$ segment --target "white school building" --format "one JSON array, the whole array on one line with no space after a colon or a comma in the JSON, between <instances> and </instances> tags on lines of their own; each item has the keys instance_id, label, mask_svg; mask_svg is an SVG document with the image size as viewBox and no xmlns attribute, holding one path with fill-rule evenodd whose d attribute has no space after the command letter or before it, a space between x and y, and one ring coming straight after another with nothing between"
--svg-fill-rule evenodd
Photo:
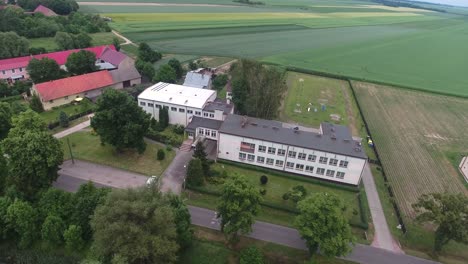
<instances>
[{"instance_id":1,"label":"white school building","mask_svg":"<svg viewBox=\"0 0 468 264\"><path fill-rule=\"evenodd\" d=\"M322 123L318 132L305 131L298 127L277 121L247 117L233 114L233 106L216 98L216 93L213 91L170 84L159 83L144 91L138 98L139 105L158 120L158 110L162 107L169 107L169 123L184 125L190 139L204 138L216 143L215 158L222 159L263 167L352 185L359 185L362 173L367 161L367 157L359 141L354 140L348 128L344 126Z\"/></svg>"}]
</instances>

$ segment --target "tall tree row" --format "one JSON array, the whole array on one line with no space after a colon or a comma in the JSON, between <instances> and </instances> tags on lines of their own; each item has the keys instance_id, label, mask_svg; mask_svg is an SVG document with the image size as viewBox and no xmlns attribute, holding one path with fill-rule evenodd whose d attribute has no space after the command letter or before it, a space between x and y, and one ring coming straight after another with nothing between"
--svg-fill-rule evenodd
<instances>
[{"instance_id":1,"label":"tall tree row","mask_svg":"<svg viewBox=\"0 0 468 264\"><path fill-rule=\"evenodd\" d=\"M283 94L287 89L285 81L285 72L270 66L265 66L256 61L246 60L241 60L231 67L233 101L239 114L268 119L272 119L277 116Z\"/></svg>"}]
</instances>

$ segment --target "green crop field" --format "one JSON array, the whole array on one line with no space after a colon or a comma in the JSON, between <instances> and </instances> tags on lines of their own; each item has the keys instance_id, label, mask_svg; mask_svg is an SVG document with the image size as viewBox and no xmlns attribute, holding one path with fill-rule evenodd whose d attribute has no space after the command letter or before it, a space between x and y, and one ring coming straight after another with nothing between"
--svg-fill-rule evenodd
<instances>
[{"instance_id":1,"label":"green crop field","mask_svg":"<svg viewBox=\"0 0 468 264\"><path fill-rule=\"evenodd\" d=\"M81 4L81 11L99 13L112 18L111 26L135 42L147 42L152 47L166 53L203 56L247 57L281 65L338 74L358 79L386 83L447 94L468 97L468 80L464 77L468 62L465 57L459 55L468 53L468 18L461 16L433 12L421 9L397 8L373 4L367 1L351 1L337 0L325 1L291 0L265 0L265 5L259 6L244 5L227 0L117 0L120 4L111 3L107 5ZM131 6L133 1L140 4Z\"/></svg>"},{"instance_id":2,"label":"green crop field","mask_svg":"<svg viewBox=\"0 0 468 264\"><path fill-rule=\"evenodd\" d=\"M468 193L463 180L457 170L456 165L460 162L462 153L468 153L468 139L465 134L468 129L468 99L442 96L419 92L358 82L353 82L358 100L363 109L364 116L368 124L388 178L394 190L397 203L406 217L413 217L414 213L411 206L421 194L433 192L443 192L443 191Z\"/></svg>"}]
</instances>

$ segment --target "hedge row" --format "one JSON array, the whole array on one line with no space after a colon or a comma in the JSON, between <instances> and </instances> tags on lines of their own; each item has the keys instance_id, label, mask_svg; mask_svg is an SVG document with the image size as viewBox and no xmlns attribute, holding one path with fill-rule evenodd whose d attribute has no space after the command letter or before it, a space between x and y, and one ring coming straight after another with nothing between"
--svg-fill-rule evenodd
<instances>
[{"instance_id":1,"label":"hedge row","mask_svg":"<svg viewBox=\"0 0 468 264\"><path fill-rule=\"evenodd\" d=\"M157 131L151 130L151 128L145 136L147 138L161 143L170 145L176 147L177 147L181 146L183 142L174 138L172 138Z\"/></svg>"},{"instance_id":2,"label":"hedge row","mask_svg":"<svg viewBox=\"0 0 468 264\"><path fill-rule=\"evenodd\" d=\"M69 116L69 121L72 121L84 116L88 115L92 113L93 113L93 109L89 109L91 110L87 110L87 111L72 115ZM48 125L48 128L51 130L59 126L60 124L59 120L54 122L50 122Z\"/></svg>"},{"instance_id":3,"label":"hedge row","mask_svg":"<svg viewBox=\"0 0 468 264\"><path fill-rule=\"evenodd\" d=\"M0 98L0 102L11 102L15 101L20 100L23 98L21 95L16 95L12 96L4 97Z\"/></svg>"},{"instance_id":4,"label":"hedge row","mask_svg":"<svg viewBox=\"0 0 468 264\"><path fill-rule=\"evenodd\" d=\"M315 184L327 187L353 192L359 192L359 188L353 186L336 183L329 182L324 180L323 181L312 178L309 178L306 176L295 175L284 172L279 171L252 165L248 164L239 163L231 161L225 160L217 160L218 164L219 163L235 166L241 168L257 171L259 172L291 179L303 182Z\"/></svg>"},{"instance_id":5,"label":"hedge row","mask_svg":"<svg viewBox=\"0 0 468 264\"><path fill-rule=\"evenodd\" d=\"M365 203L362 193L359 193L358 196L358 201L360 213L360 217L361 223L363 226L362 228L366 230L368 229L368 218L367 211L364 205Z\"/></svg>"}]
</instances>

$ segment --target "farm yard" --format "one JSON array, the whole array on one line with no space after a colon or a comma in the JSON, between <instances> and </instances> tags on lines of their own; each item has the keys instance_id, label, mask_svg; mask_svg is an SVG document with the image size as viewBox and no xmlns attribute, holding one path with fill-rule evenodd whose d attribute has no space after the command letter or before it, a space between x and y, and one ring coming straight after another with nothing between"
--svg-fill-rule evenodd
<instances>
[{"instance_id":1,"label":"farm yard","mask_svg":"<svg viewBox=\"0 0 468 264\"><path fill-rule=\"evenodd\" d=\"M181 0L171 1L172 4L157 4L165 1L154 0L138 1L138 5L121 0L122 3L81 3L81 11L101 14L112 18L111 27L135 42L146 42L152 47L165 53L201 56L249 57L262 60L266 62L286 66L332 73L359 79L379 82L459 96L468 97L467 82L463 70L468 66L468 62L462 54L467 53L468 31L467 18L449 14L444 14L420 9L394 8L355 1L313 1L297 0L293 1L275 0L265 1L266 5L253 7L229 1L199 0Z\"/></svg>"},{"instance_id":2,"label":"farm yard","mask_svg":"<svg viewBox=\"0 0 468 264\"><path fill-rule=\"evenodd\" d=\"M446 191L468 193L463 180L456 169L456 165L448 160L448 155L468 152L468 139L465 134L468 129L468 100L442 96L359 82L353 82L358 100L370 129L389 181L393 188L398 205L406 217L412 218L414 214L411 206L419 196L425 193ZM458 163L462 159L459 155Z\"/></svg>"}]
</instances>

